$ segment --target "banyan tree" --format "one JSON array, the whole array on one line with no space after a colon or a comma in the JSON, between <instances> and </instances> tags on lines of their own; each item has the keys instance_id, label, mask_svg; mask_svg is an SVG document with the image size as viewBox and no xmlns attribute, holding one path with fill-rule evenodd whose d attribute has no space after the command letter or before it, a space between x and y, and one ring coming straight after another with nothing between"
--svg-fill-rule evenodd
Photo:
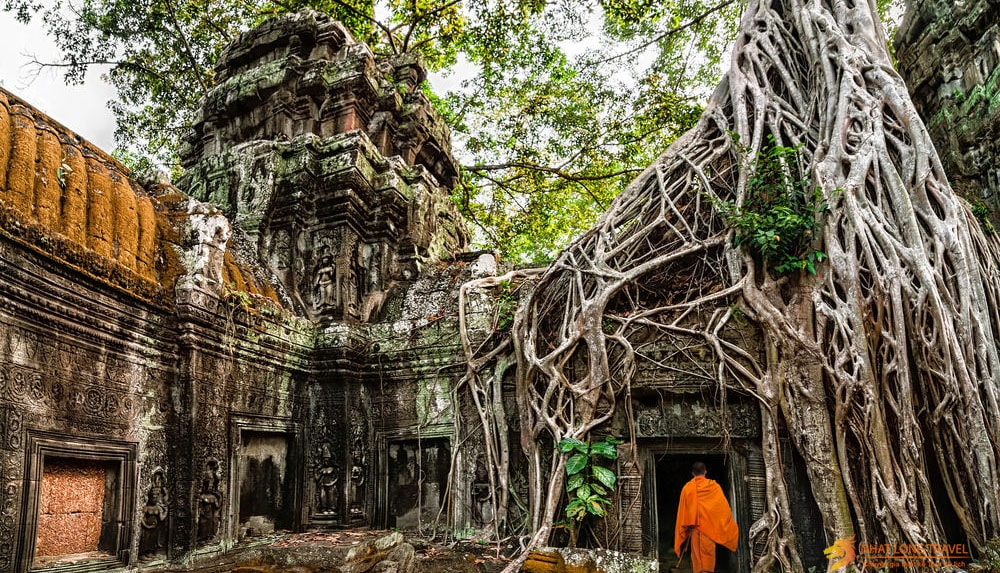
<instances>
[{"instance_id":1,"label":"banyan tree","mask_svg":"<svg viewBox=\"0 0 1000 573\"><path fill-rule=\"evenodd\" d=\"M516 313L512 338L523 447L528 455L532 544L545 543L560 516L566 456L540 452L565 438L590 439L626 401L639 347L653 339L698 341L708 347L720 401L731 391L754 397L761 413L761 443L767 474L767 511L749 529L751 541L767 548L752 570L802 570L779 448L779 432L786 432L803 460L828 543L853 534L862 543L946 543L942 512L954 517L975 551L1000 533L1000 480L997 450L1000 377L1000 271L997 239L953 192L926 131L891 60L873 0L749 0L730 65L699 121L621 194L591 230L575 240L537 280ZM754 353L725 332L738 322L756 330L763 351Z\"/></svg>"}]
</instances>

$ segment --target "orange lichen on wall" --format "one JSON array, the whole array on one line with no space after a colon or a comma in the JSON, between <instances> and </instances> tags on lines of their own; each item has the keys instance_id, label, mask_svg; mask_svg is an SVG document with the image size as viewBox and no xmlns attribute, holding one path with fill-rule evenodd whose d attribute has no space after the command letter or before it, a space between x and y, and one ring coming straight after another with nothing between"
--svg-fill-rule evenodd
<instances>
[{"instance_id":1,"label":"orange lichen on wall","mask_svg":"<svg viewBox=\"0 0 1000 573\"><path fill-rule=\"evenodd\" d=\"M0 89L0 209L6 225L1 231L26 239L31 235L31 245L67 262L95 261L85 265L82 270L93 272L118 285L138 285L137 278L127 276L130 271L152 284L138 286L138 291L151 292L162 287L157 269L158 254L162 247L159 241L156 202L145 190L131 181L125 168L113 158L10 93ZM38 236L49 236L51 241L38 242Z\"/></svg>"},{"instance_id":2,"label":"orange lichen on wall","mask_svg":"<svg viewBox=\"0 0 1000 573\"><path fill-rule=\"evenodd\" d=\"M34 196L35 218L40 224L51 229L57 229L59 225L61 202L61 180L64 176L64 171L61 166L63 150L58 137L51 129L42 128L38 130L38 135L36 141L36 151L37 155L34 180Z\"/></svg>"},{"instance_id":3,"label":"orange lichen on wall","mask_svg":"<svg viewBox=\"0 0 1000 573\"><path fill-rule=\"evenodd\" d=\"M149 197L140 196L136 203L136 209L138 224L138 235L136 257L136 270L142 276L152 280L156 280L155 254L158 242L156 214L152 202Z\"/></svg>"},{"instance_id":4,"label":"orange lichen on wall","mask_svg":"<svg viewBox=\"0 0 1000 573\"><path fill-rule=\"evenodd\" d=\"M7 170L10 158L11 128L11 120L8 108L8 100L4 94L0 92L0 196L4 195L7 188Z\"/></svg>"},{"instance_id":5,"label":"orange lichen on wall","mask_svg":"<svg viewBox=\"0 0 1000 573\"><path fill-rule=\"evenodd\" d=\"M114 258L113 238L114 230L112 195L112 182L105 165L99 159L92 157L87 157L88 193L87 246L99 255L109 258Z\"/></svg>"},{"instance_id":6,"label":"orange lichen on wall","mask_svg":"<svg viewBox=\"0 0 1000 573\"><path fill-rule=\"evenodd\" d=\"M119 263L133 270L136 270L136 261L139 229L136 208L136 197L129 180L117 173L111 172L113 191L112 203L113 209L113 242L116 248L116 257Z\"/></svg>"},{"instance_id":7,"label":"orange lichen on wall","mask_svg":"<svg viewBox=\"0 0 1000 573\"><path fill-rule=\"evenodd\" d=\"M29 111L24 106L16 105L11 108L11 124L12 128L11 147L11 155L7 170L7 187L4 199L7 204L32 219L34 218L32 205L36 154L36 140L37 136L34 121Z\"/></svg>"},{"instance_id":8,"label":"orange lichen on wall","mask_svg":"<svg viewBox=\"0 0 1000 573\"><path fill-rule=\"evenodd\" d=\"M253 295L258 295L266 298L280 307L279 297L274 289L267 281L257 280L249 269L239 263L231 251L227 250L224 257L222 278L227 290L243 292Z\"/></svg>"},{"instance_id":9,"label":"orange lichen on wall","mask_svg":"<svg viewBox=\"0 0 1000 573\"><path fill-rule=\"evenodd\" d=\"M64 161L66 168L60 231L75 243L86 245L87 239L87 181L86 162L79 148L73 145L64 145L63 149Z\"/></svg>"}]
</instances>

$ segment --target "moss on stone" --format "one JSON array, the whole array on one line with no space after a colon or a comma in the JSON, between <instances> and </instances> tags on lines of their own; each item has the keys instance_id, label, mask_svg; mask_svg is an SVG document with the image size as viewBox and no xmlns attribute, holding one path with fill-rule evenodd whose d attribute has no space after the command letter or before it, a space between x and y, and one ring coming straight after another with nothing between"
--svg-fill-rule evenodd
<instances>
[{"instance_id":1,"label":"moss on stone","mask_svg":"<svg viewBox=\"0 0 1000 573\"><path fill-rule=\"evenodd\" d=\"M7 171L10 160L11 146L11 119L6 96L0 92L0 192L0 196L4 196L7 188Z\"/></svg>"},{"instance_id":2,"label":"moss on stone","mask_svg":"<svg viewBox=\"0 0 1000 573\"><path fill-rule=\"evenodd\" d=\"M136 271L147 279L156 280L155 261L155 255L157 248L157 227L155 210L149 197L139 196L136 202L136 209L138 224L138 235L136 255Z\"/></svg>"},{"instance_id":3,"label":"moss on stone","mask_svg":"<svg viewBox=\"0 0 1000 573\"><path fill-rule=\"evenodd\" d=\"M112 197L113 191L111 178L106 167L99 159L92 157L87 159L88 189L89 206L88 204L87 246L97 254L110 259L114 258L113 240L114 226Z\"/></svg>"},{"instance_id":4,"label":"moss on stone","mask_svg":"<svg viewBox=\"0 0 1000 573\"><path fill-rule=\"evenodd\" d=\"M116 260L121 264L134 270L136 266L139 227L136 209L136 197L129 180L117 173L112 172L111 176L113 187L112 203L113 211L113 242L116 248Z\"/></svg>"},{"instance_id":5,"label":"moss on stone","mask_svg":"<svg viewBox=\"0 0 1000 573\"><path fill-rule=\"evenodd\" d=\"M45 227L55 230L59 228L60 208L62 190L60 183L60 177L63 151L58 137L54 131L47 127L43 127L37 130L36 149L36 159L33 188L34 202L34 212L36 220Z\"/></svg>"}]
</instances>

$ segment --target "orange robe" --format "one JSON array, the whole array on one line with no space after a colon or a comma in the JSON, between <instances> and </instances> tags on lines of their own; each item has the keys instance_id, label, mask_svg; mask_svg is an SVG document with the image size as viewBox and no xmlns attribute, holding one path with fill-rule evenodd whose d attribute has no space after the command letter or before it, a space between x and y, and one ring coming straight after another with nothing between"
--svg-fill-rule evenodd
<instances>
[{"instance_id":1,"label":"orange robe","mask_svg":"<svg viewBox=\"0 0 1000 573\"><path fill-rule=\"evenodd\" d=\"M703 476L696 476L685 485L681 493L675 530L675 553L680 556L684 541L691 536L691 558L693 573L713 572L715 565L715 545L720 544L732 551L736 550L739 534L739 529L732 516L732 512L727 500L718 483Z\"/></svg>"}]
</instances>

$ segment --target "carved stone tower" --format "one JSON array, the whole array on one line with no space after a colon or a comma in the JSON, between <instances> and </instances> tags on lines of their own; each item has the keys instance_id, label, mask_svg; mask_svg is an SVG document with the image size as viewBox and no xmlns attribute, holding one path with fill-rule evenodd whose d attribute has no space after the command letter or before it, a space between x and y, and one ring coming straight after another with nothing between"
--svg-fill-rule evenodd
<instances>
[{"instance_id":1,"label":"carved stone tower","mask_svg":"<svg viewBox=\"0 0 1000 573\"><path fill-rule=\"evenodd\" d=\"M367 321L377 316L389 290L415 279L423 263L451 259L454 253L465 250L468 235L448 194L458 181L458 167L449 150L450 133L420 88L426 72L415 58L379 59L340 24L319 13L307 11L274 20L244 34L224 52L216 69L217 85L210 93L181 157L187 172L179 186L191 195L223 209L285 290L284 297L301 314L317 321Z\"/></svg>"}]
</instances>

